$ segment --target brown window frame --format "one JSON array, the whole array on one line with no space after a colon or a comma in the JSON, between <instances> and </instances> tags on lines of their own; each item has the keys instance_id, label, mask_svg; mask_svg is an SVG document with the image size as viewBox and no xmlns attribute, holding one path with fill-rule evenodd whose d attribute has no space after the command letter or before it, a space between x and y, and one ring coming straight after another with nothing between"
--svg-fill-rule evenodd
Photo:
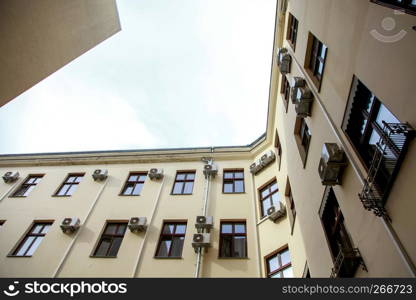
<instances>
[{"instance_id":1,"label":"brown window frame","mask_svg":"<svg viewBox=\"0 0 416 300\"><path fill-rule=\"evenodd\" d=\"M296 142L303 165L303 168L307 167L306 166L307 158L311 143L312 135L310 128L306 122L305 118L297 118L296 120L294 133Z\"/></svg>"},{"instance_id":2,"label":"brown window frame","mask_svg":"<svg viewBox=\"0 0 416 300\"><path fill-rule=\"evenodd\" d=\"M92 254L91 253L90 257L99 258L116 258L122 244L122 242L126 233L128 225L128 221L107 220L101 233ZM110 239L110 245L107 250L105 255L97 255L98 250L99 250L102 243L104 239ZM108 255L113 245L114 241L117 238L121 238L121 240L115 255ZM106 233L107 228L111 225L116 225L115 233L113 234ZM123 234L117 234L119 227L123 225L125 227L124 230Z\"/></svg>"},{"instance_id":3,"label":"brown window frame","mask_svg":"<svg viewBox=\"0 0 416 300\"><path fill-rule=\"evenodd\" d=\"M145 182L147 178L147 172L130 172L128 175L126 180L119 194L119 196L140 196L141 193L144 187ZM138 193L137 194L133 194L134 190L136 189L136 185L141 185L141 187ZM131 186L129 185L133 185L133 187L130 194L126 194L126 190ZM131 180L129 179L133 176L137 176L137 180ZM139 179L144 176L144 180Z\"/></svg>"},{"instance_id":4,"label":"brown window frame","mask_svg":"<svg viewBox=\"0 0 416 300\"><path fill-rule=\"evenodd\" d=\"M292 260L288 246L289 245L286 245L276 250L264 257L266 276L268 278L272 278L272 276L278 273L282 273L282 277L278 277L281 278L287 278L283 276L283 271L289 268L292 268L292 272L293 274ZM278 269L271 271L269 261L276 257L281 265ZM281 255L287 251L289 254L290 258L290 262L284 265L282 265ZM294 277L286 277L288 278L292 278Z\"/></svg>"},{"instance_id":5,"label":"brown window frame","mask_svg":"<svg viewBox=\"0 0 416 300\"><path fill-rule=\"evenodd\" d=\"M326 61L328 53L328 47L322 42L313 34L310 31L309 34L307 48L305 60L305 69L309 76L310 76L313 83L319 92L320 92L321 87L325 70ZM319 70L320 64L322 64L322 71ZM323 57L321 56L324 52Z\"/></svg>"},{"instance_id":6,"label":"brown window frame","mask_svg":"<svg viewBox=\"0 0 416 300\"><path fill-rule=\"evenodd\" d=\"M290 209L288 209L290 212L289 218L291 229L291 235L293 235L293 232L296 219L297 212L296 211L296 206L294 201L292 189L290 183L289 178L287 178L285 193L287 206Z\"/></svg>"},{"instance_id":7,"label":"brown window frame","mask_svg":"<svg viewBox=\"0 0 416 300\"><path fill-rule=\"evenodd\" d=\"M193 189L195 181L196 175L196 171L194 170L191 170L187 171L177 171L175 177L171 192L171 195L192 195L193 193ZM185 189L186 183L189 183L192 182L192 186L191 191L190 193L184 193ZM174 193L175 189L175 187L177 183L182 183L181 193ZM178 179L179 174L180 175L185 175L185 178L183 179ZM189 174L190 175L194 175L192 179L188 179Z\"/></svg>"},{"instance_id":8,"label":"brown window frame","mask_svg":"<svg viewBox=\"0 0 416 300\"><path fill-rule=\"evenodd\" d=\"M402 4L396 2L398 1L392 0L370 0L370 2L386 7L397 10L399 10L408 14L416 15L416 5L412 7L411 2L411 0L402 0L405 2Z\"/></svg>"},{"instance_id":9,"label":"brown window frame","mask_svg":"<svg viewBox=\"0 0 416 300\"><path fill-rule=\"evenodd\" d=\"M278 201L280 201L279 188L276 177L262 186L258 189L259 194L260 210L260 214L261 218L264 218L268 216L266 211L264 211L263 202L264 201L266 201L266 199L270 198L269 200L271 205L274 205L272 196L277 193L278 195ZM263 197L263 192L267 190L270 192L266 195L268 196ZM276 185L276 190L272 191L272 187L275 183Z\"/></svg>"},{"instance_id":10,"label":"brown window frame","mask_svg":"<svg viewBox=\"0 0 416 300\"><path fill-rule=\"evenodd\" d=\"M222 192L225 194L240 194L245 193L245 186L244 169L226 169L224 170L223 171L223 183ZM242 189L244 190L237 192L235 191L236 187L235 181L242 181ZM225 184L232 184L232 191L230 192L226 192L225 189ZM225 178L227 172L228 173L234 174L232 176L232 178ZM242 174L242 178L236 178L235 175L236 173L240 173Z\"/></svg>"},{"instance_id":11,"label":"brown window frame","mask_svg":"<svg viewBox=\"0 0 416 300\"><path fill-rule=\"evenodd\" d=\"M187 220L164 220L162 224L162 227L160 233L159 238L154 256L154 258L173 259L178 259L182 258L182 256L184 245L187 227ZM172 242L168 252L167 256L158 255L163 241L170 238L170 241L173 241L174 238L180 238L182 237L183 238L183 242L180 251L180 255L178 256L173 256L172 253L173 246L173 242ZM170 226L173 225L174 227L174 233L164 233L164 230L165 226ZM185 226L185 230L184 233L176 233L176 229L178 225L180 225Z\"/></svg>"},{"instance_id":12,"label":"brown window frame","mask_svg":"<svg viewBox=\"0 0 416 300\"><path fill-rule=\"evenodd\" d=\"M32 257L40 245L43 240L43 239L49 231L50 227L53 225L54 221L44 221L38 220L33 222L29 228L25 233L17 245L8 256L11 257ZM17 255L30 237L34 237L33 239L22 255ZM33 251L33 254L29 255L26 254L32 249L32 247L38 239L39 238L41 238L41 242L39 242L39 243ZM37 226L42 226L38 233L34 233L33 231L35 230ZM46 233L42 233L47 225L48 227Z\"/></svg>"},{"instance_id":13,"label":"brown window frame","mask_svg":"<svg viewBox=\"0 0 416 300\"><path fill-rule=\"evenodd\" d=\"M78 186L82 180L82 179L85 175L85 173L72 173L68 174L64 181L59 187L53 196L56 197L69 197L73 195L73 193L75 193L78 187ZM59 194L64 187L65 185L69 185L69 186L66 191L65 194L61 195ZM68 181L71 177L80 178L78 177L82 178L77 182L75 182L78 179L74 179L74 182L69 182ZM77 187L75 189L71 194L66 194L72 189L72 185L73 186Z\"/></svg>"},{"instance_id":14,"label":"brown window frame","mask_svg":"<svg viewBox=\"0 0 416 300\"><path fill-rule=\"evenodd\" d=\"M44 174L30 174L25 180L13 193L10 197L16 198L20 197L25 198L23 197L28 197L30 193L36 186L41 180L43 178ZM35 178L35 182L28 182ZM24 191L23 194L24 195L21 195L22 191ZM27 194L27 195L24 194L28 193Z\"/></svg>"},{"instance_id":15,"label":"brown window frame","mask_svg":"<svg viewBox=\"0 0 416 300\"><path fill-rule=\"evenodd\" d=\"M288 24L286 40L288 41L294 51L296 50L296 46L298 31L299 20L295 17L290 13L289 12L289 17Z\"/></svg>"},{"instance_id":16,"label":"brown window frame","mask_svg":"<svg viewBox=\"0 0 416 300\"><path fill-rule=\"evenodd\" d=\"M286 76L284 75L282 75L281 88L281 95L284 105L286 114L288 111L289 104L290 98L290 83Z\"/></svg>"},{"instance_id":17,"label":"brown window frame","mask_svg":"<svg viewBox=\"0 0 416 300\"><path fill-rule=\"evenodd\" d=\"M245 219L243 220L221 220L220 223L219 249L218 256L219 259L246 259L248 258L247 235L247 223ZM232 253L233 251L234 241L234 237L244 237L245 239L245 248L244 250L246 255L244 256L235 256L233 252L231 256L222 256L223 251L224 243L223 241L224 237L232 237L230 246L231 250ZM230 233L224 233L223 230L223 225L232 225L232 232ZM235 230L235 226L237 225L244 225L244 233L236 233Z\"/></svg>"},{"instance_id":18,"label":"brown window frame","mask_svg":"<svg viewBox=\"0 0 416 300\"><path fill-rule=\"evenodd\" d=\"M279 172L281 168L282 152L283 152L282 147L280 142L280 138L277 130L276 128L275 135L274 147L276 148L276 152L279 157L278 166L278 167Z\"/></svg>"}]
</instances>

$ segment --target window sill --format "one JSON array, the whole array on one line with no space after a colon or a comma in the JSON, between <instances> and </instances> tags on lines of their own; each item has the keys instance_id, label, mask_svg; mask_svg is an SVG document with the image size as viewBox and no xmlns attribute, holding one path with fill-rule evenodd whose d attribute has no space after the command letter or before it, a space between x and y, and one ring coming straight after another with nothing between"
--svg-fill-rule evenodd
<instances>
[{"instance_id":1,"label":"window sill","mask_svg":"<svg viewBox=\"0 0 416 300\"><path fill-rule=\"evenodd\" d=\"M117 256L102 256L90 255L90 258L117 258Z\"/></svg>"},{"instance_id":2,"label":"window sill","mask_svg":"<svg viewBox=\"0 0 416 300\"><path fill-rule=\"evenodd\" d=\"M155 256L152 258L157 259L173 259L180 260L184 258L182 257L167 257Z\"/></svg>"},{"instance_id":3,"label":"window sill","mask_svg":"<svg viewBox=\"0 0 416 300\"><path fill-rule=\"evenodd\" d=\"M225 260L247 260L250 258L248 257L217 257L218 259Z\"/></svg>"},{"instance_id":4,"label":"window sill","mask_svg":"<svg viewBox=\"0 0 416 300\"><path fill-rule=\"evenodd\" d=\"M8 196L8 198L26 198L29 196L16 196L10 195L12 196Z\"/></svg>"},{"instance_id":5,"label":"window sill","mask_svg":"<svg viewBox=\"0 0 416 300\"><path fill-rule=\"evenodd\" d=\"M191 196L192 194L193 193L189 194L174 194L172 193L169 195L174 196Z\"/></svg>"},{"instance_id":6,"label":"window sill","mask_svg":"<svg viewBox=\"0 0 416 300\"><path fill-rule=\"evenodd\" d=\"M51 197L70 197L73 195L51 195Z\"/></svg>"},{"instance_id":7,"label":"window sill","mask_svg":"<svg viewBox=\"0 0 416 300\"><path fill-rule=\"evenodd\" d=\"M129 197L127 196L137 197L135 196L140 196L140 194L136 195L128 195L122 194L118 194L118 196Z\"/></svg>"},{"instance_id":8,"label":"window sill","mask_svg":"<svg viewBox=\"0 0 416 300\"><path fill-rule=\"evenodd\" d=\"M221 193L225 195L229 195L238 194L236 195L246 194L246 192L231 192L233 193L229 192L231 193L223 192Z\"/></svg>"}]
</instances>

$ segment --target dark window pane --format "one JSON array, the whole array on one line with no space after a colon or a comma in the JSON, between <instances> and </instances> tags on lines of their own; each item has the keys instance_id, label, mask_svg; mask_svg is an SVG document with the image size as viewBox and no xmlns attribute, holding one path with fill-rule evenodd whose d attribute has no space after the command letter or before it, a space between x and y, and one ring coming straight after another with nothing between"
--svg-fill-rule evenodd
<instances>
[{"instance_id":1,"label":"dark window pane","mask_svg":"<svg viewBox=\"0 0 416 300\"><path fill-rule=\"evenodd\" d=\"M165 225L163 230L163 234L174 234L175 226L176 225L168 224L166 225Z\"/></svg>"},{"instance_id":2,"label":"dark window pane","mask_svg":"<svg viewBox=\"0 0 416 300\"><path fill-rule=\"evenodd\" d=\"M236 257L246 257L246 239L245 237L235 236L234 239L234 247L233 252L234 250L233 256Z\"/></svg>"},{"instance_id":3,"label":"dark window pane","mask_svg":"<svg viewBox=\"0 0 416 300\"><path fill-rule=\"evenodd\" d=\"M111 245L111 239L109 239L103 238L100 243L98 248L97 249L95 253L96 256L106 256L108 250Z\"/></svg>"},{"instance_id":4,"label":"dark window pane","mask_svg":"<svg viewBox=\"0 0 416 300\"><path fill-rule=\"evenodd\" d=\"M182 250L184 242L184 237L174 237L173 239L171 252L170 255L170 256L175 257L180 257L182 253Z\"/></svg>"},{"instance_id":5,"label":"dark window pane","mask_svg":"<svg viewBox=\"0 0 416 300\"><path fill-rule=\"evenodd\" d=\"M116 234L119 235L124 235L124 234L126 230L126 225L124 224L120 224L118 227Z\"/></svg>"},{"instance_id":6,"label":"dark window pane","mask_svg":"<svg viewBox=\"0 0 416 300\"><path fill-rule=\"evenodd\" d=\"M108 224L106 230L105 229L105 234L110 235L115 235L116 233L117 228L117 224Z\"/></svg>"},{"instance_id":7,"label":"dark window pane","mask_svg":"<svg viewBox=\"0 0 416 300\"><path fill-rule=\"evenodd\" d=\"M124 192L122 193L125 195L131 195L133 191L134 184L130 183L128 183L125 188Z\"/></svg>"},{"instance_id":8,"label":"dark window pane","mask_svg":"<svg viewBox=\"0 0 416 300\"><path fill-rule=\"evenodd\" d=\"M108 256L116 256L120 247L121 243L123 238L121 237L114 237L112 241L112 244L110 249L108 253Z\"/></svg>"},{"instance_id":9,"label":"dark window pane","mask_svg":"<svg viewBox=\"0 0 416 300\"><path fill-rule=\"evenodd\" d=\"M223 236L222 239L221 249L220 256L223 257L232 257L231 249L232 243L232 237L230 236Z\"/></svg>"},{"instance_id":10,"label":"dark window pane","mask_svg":"<svg viewBox=\"0 0 416 300\"><path fill-rule=\"evenodd\" d=\"M160 243L159 250L157 254L157 256L163 257L167 257L169 253L169 251L171 244L171 240L162 240Z\"/></svg>"}]
</instances>

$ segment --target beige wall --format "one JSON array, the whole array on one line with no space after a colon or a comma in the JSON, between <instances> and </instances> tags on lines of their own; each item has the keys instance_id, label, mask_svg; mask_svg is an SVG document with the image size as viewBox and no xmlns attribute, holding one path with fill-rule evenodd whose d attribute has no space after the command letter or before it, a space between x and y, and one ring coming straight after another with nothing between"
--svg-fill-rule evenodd
<instances>
[{"instance_id":1,"label":"beige wall","mask_svg":"<svg viewBox=\"0 0 416 300\"><path fill-rule=\"evenodd\" d=\"M69 1L63 0L39 0L35 1L27 0L6 0L0 2L0 51L1 55L0 62L0 107L43 79L114 34L121 29L115 0L73 0Z\"/></svg>"}]
</instances>

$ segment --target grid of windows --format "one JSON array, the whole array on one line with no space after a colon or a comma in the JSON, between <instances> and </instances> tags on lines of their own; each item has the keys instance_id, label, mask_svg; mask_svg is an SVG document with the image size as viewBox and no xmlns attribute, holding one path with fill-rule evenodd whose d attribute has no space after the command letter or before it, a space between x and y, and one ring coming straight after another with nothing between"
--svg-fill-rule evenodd
<instances>
[{"instance_id":1,"label":"grid of windows","mask_svg":"<svg viewBox=\"0 0 416 300\"><path fill-rule=\"evenodd\" d=\"M106 225L105 229L101 236L93 255L95 257L116 257L124 236L127 226L127 222L122 222L118 223L108 222Z\"/></svg>"},{"instance_id":2,"label":"grid of windows","mask_svg":"<svg viewBox=\"0 0 416 300\"><path fill-rule=\"evenodd\" d=\"M309 58L306 65L306 69L312 76L313 81L319 91L321 86L324 70L328 47L325 45L311 33L309 33L309 38L307 55Z\"/></svg>"},{"instance_id":3,"label":"grid of windows","mask_svg":"<svg viewBox=\"0 0 416 300\"><path fill-rule=\"evenodd\" d=\"M224 258L247 258L247 244L246 225L246 221L222 221L220 227L220 248L219 257Z\"/></svg>"},{"instance_id":4,"label":"grid of windows","mask_svg":"<svg viewBox=\"0 0 416 300\"><path fill-rule=\"evenodd\" d=\"M14 251L12 256L25 257L31 257L39 246L49 229L53 222L35 222L29 231Z\"/></svg>"},{"instance_id":5,"label":"grid of windows","mask_svg":"<svg viewBox=\"0 0 416 300\"><path fill-rule=\"evenodd\" d=\"M12 197L27 197L30 193L41 180L43 176L44 175L30 175L20 187L13 193Z\"/></svg>"},{"instance_id":6,"label":"grid of windows","mask_svg":"<svg viewBox=\"0 0 416 300\"><path fill-rule=\"evenodd\" d=\"M172 192L173 195L188 195L192 194L195 177L195 171L189 172L184 172L180 171L182 172L177 172Z\"/></svg>"},{"instance_id":7,"label":"grid of windows","mask_svg":"<svg viewBox=\"0 0 416 300\"><path fill-rule=\"evenodd\" d=\"M226 193L244 193L244 171L242 170L234 170L230 171L224 171L223 178L223 192Z\"/></svg>"},{"instance_id":8,"label":"grid of windows","mask_svg":"<svg viewBox=\"0 0 416 300\"><path fill-rule=\"evenodd\" d=\"M84 174L69 174L68 176L55 195L56 196L70 196L74 193L78 186L84 176Z\"/></svg>"},{"instance_id":9,"label":"grid of windows","mask_svg":"<svg viewBox=\"0 0 416 300\"><path fill-rule=\"evenodd\" d=\"M293 50L295 50L296 46L297 35L298 31L298 21L293 15L289 13L289 17L287 35L287 39L290 43L292 46Z\"/></svg>"},{"instance_id":10,"label":"grid of windows","mask_svg":"<svg viewBox=\"0 0 416 300\"><path fill-rule=\"evenodd\" d=\"M290 254L287 247L282 250L276 251L265 257L266 262L267 274L267 278L293 278L293 270L292 270Z\"/></svg>"},{"instance_id":11,"label":"grid of windows","mask_svg":"<svg viewBox=\"0 0 416 300\"><path fill-rule=\"evenodd\" d=\"M182 254L182 250L183 248L186 230L186 222L164 222L162 230L160 236L158 245L155 257L160 258L180 258Z\"/></svg>"},{"instance_id":12,"label":"grid of windows","mask_svg":"<svg viewBox=\"0 0 416 300\"><path fill-rule=\"evenodd\" d=\"M142 189L146 179L147 175L146 173L130 173L128 178L122 190L121 196L122 195L126 195L135 196L140 195Z\"/></svg>"},{"instance_id":13,"label":"grid of windows","mask_svg":"<svg viewBox=\"0 0 416 300\"><path fill-rule=\"evenodd\" d=\"M267 216L267 210L272 206L278 207L279 201L279 192L277 182L275 179L273 182L265 186L264 188L260 189L260 194L261 212L261 216L263 217Z\"/></svg>"}]
</instances>

